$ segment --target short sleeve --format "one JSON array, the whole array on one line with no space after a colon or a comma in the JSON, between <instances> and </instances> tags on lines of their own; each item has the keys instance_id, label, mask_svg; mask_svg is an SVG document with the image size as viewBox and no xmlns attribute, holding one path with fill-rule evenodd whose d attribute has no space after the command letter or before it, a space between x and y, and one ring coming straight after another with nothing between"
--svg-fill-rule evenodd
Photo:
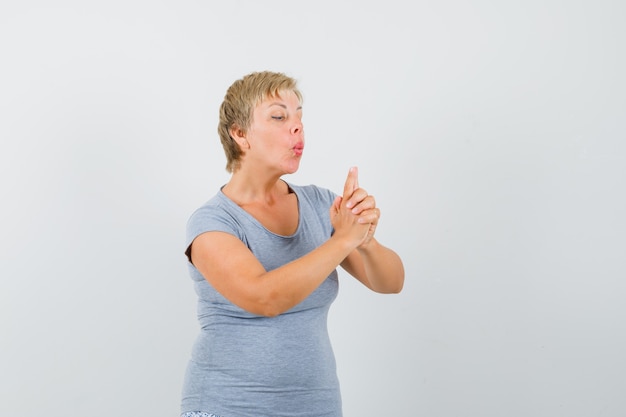
<instances>
[{"instance_id":1,"label":"short sleeve","mask_svg":"<svg viewBox=\"0 0 626 417\"><path fill-rule=\"evenodd\" d=\"M228 233L244 241L244 238L241 227L235 218L230 214L228 209L215 198L214 198L198 209L191 215L187 223L186 232L186 246L185 253L190 263L191 261L191 246L194 240L201 234L212 231L218 231Z\"/></svg>"}]
</instances>

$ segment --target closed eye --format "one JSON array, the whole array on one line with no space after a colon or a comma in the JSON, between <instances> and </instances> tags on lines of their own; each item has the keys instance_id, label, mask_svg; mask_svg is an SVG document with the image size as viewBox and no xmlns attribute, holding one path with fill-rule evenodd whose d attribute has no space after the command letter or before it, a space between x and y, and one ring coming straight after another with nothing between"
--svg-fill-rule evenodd
<instances>
[{"instance_id":1,"label":"closed eye","mask_svg":"<svg viewBox=\"0 0 626 417\"><path fill-rule=\"evenodd\" d=\"M285 117L283 116L272 116L271 115L272 119L279 120L284 120Z\"/></svg>"}]
</instances>

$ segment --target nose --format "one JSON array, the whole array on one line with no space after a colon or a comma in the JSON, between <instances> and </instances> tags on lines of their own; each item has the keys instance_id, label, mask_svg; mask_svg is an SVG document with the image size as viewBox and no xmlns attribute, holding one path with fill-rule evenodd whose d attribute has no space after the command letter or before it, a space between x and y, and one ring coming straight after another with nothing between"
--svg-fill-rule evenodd
<instances>
[{"instance_id":1,"label":"nose","mask_svg":"<svg viewBox=\"0 0 626 417\"><path fill-rule=\"evenodd\" d=\"M291 134L294 135L302 135L303 133L303 125L301 121L297 121L291 128Z\"/></svg>"}]
</instances>

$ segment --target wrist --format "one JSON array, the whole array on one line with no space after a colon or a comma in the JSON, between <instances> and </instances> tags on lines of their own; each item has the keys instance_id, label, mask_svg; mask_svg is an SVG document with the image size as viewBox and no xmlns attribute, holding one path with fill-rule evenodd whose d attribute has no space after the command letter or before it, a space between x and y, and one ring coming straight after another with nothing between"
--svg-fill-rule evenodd
<instances>
[{"instance_id":1,"label":"wrist","mask_svg":"<svg viewBox=\"0 0 626 417\"><path fill-rule=\"evenodd\" d=\"M332 245L333 249L339 253L345 254L346 256L355 249L359 244L348 236L343 235L334 233L329 240Z\"/></svg>"},{"instance_id":2,"label":"wrist","mask_svg":"<svg viewBox=\"0 0 626 417\"><path fill-rule=\"evenodd\" d=\"M371 239L370 239L366 242L358 246L357 249L361 255L363 255L367 256L368 255L372 252L376 250L379 245L379 244L375 239L373 236Z\"/></svg>"}]
</instances>

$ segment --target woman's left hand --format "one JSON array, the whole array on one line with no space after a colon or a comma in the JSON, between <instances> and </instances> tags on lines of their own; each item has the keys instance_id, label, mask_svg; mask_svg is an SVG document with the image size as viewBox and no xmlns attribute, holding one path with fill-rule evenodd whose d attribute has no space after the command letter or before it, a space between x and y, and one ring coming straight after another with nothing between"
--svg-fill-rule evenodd
<instances>
[{"instance_id":1,"label":"woman's left hand","mask_svg":"<svg viewBox=\"0 0 626 417\"><path fill-rule=\"evenodd\" d=\"M376 202L374 196L368 194L366 190L359 188L358 181L358 168L352 167L349 172L344 189L344 194L343 198L348 209L358 217L358 222L364 224L369 224L370 226L366 237L359 247L363 248L372 240L380 217L380 209L376 207ZM345 191L352 189L352 194L346 199L346 195Z\"/></svg>"}]
</instances>

